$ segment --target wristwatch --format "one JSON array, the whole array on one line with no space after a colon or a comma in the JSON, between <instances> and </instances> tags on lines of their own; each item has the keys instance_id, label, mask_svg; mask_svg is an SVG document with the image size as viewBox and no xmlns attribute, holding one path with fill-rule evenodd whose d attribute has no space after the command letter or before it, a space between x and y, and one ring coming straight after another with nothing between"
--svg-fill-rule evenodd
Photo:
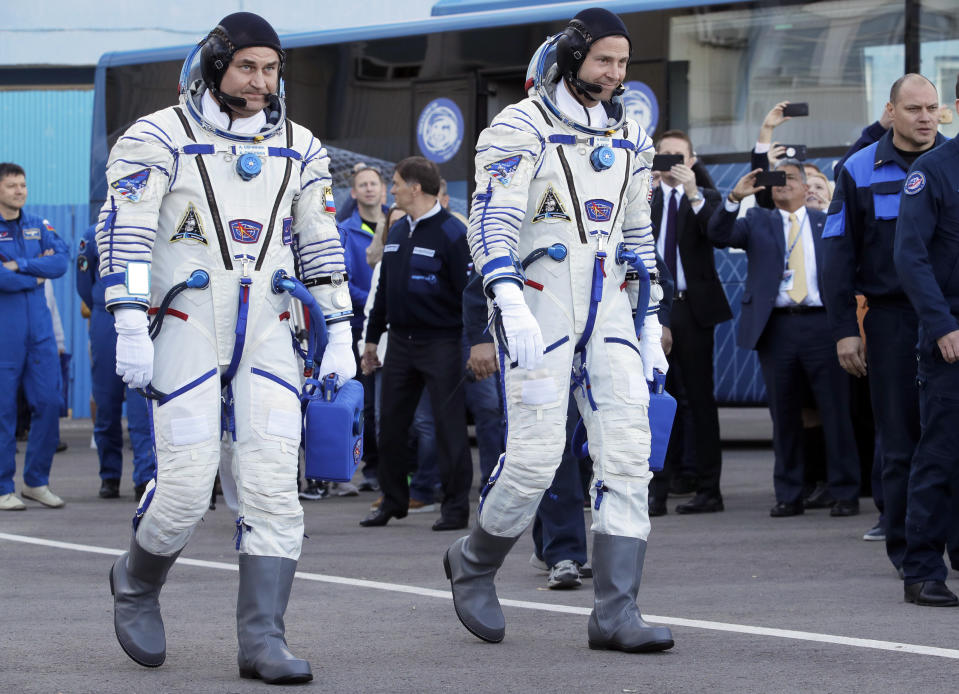
<instances>
[{"instance_id":1,"label":"wristwatch","mask_svg":"<svg viewBox=\"0 0 959 694\"><path fill-rule=\"evenodd\" d=\"M687 196L690 204L695 204L700 202L704 199L702 194L698 190L695 196L691 197Z\"/></svg>"}]
</instances>

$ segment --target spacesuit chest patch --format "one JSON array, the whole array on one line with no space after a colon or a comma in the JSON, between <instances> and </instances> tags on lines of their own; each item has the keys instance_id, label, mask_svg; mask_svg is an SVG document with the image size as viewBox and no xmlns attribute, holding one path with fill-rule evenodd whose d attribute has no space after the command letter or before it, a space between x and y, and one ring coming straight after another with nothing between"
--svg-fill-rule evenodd
<instances>
[{"instance_id":1,"label":"spacesuit chest patch","mask_svg":"<svg viewBox=\"0 0 959 694\"><path fill-rule=\"evenodd\" d=\"M292 245L293 239L293 235L292 231L293 221L293 217L287 217L282 220L282 241L284 245Z\"/></svg>"},{"instance_id":2,"label":"spacesuit chest patch","mask_svg":"<svg viewBox=\"0 0 959 694\"><path fill-rule=\"evenodd\" d=\"M204 234L202 222L197 212L193 203L189 203L177 226L176 231L170 239L170 242L175 242L186 239L196 241L205 245L209 245Z\"/></svg>"},{"instance_id":3,"label":"spacesuit chest patch","mask_svg":"<svg viewBox=\"0 0 959 694\"><path fill-rule=\"evenodd\" d=\"M601 199L593 199L585 201L584 206L587 216L591 221L600 222L605 222L610 220L614 206L612 202Z\"/></svg>"},{"instance_id":4,"label":"spacesuit chest patch","mask_svg":"<svg viewBox=\"0 0 959 694\"><path fill-rule=\"evenodd\" d=\"M12 241L13 237L11 233L8 229L0 230L0 242L5 241Z\"/></svg>"},{"instance_id":5,"label":"spacesuit chest patch","mask_svg":"<svg viewBox=\"0 0 959 694\"><path fill-rule=\"evenodd\" d=\"M237 219L235 220L230 220L229 224L232 236L237 242L249 244L256 243L262 230L263 225L252 220L246 219Z\"/></svg>"},{"instance_id":6,"label":"spacesuit chest patch","mask_svg":"<svg viewBox=\"0 0 959 694\"><path fill-rule=\"evenodd\" d=\"M492 179L497 181L504 186L509 186L522 158L521 155L515 155L490 163L483 168L489 172Z\"/></svg>"},{"instance_id":7,"label":"spacesuit chest patch","mask_svg":"<svg viewBox=\"0 0 959 694\"><path fill-rule=\"evenodd\" d=\"M110 185L117 193L130 202L138 202L147 183L150 175L150 169L146 168L112 182Z\"/></svg>"},{"instance_id":8,"label":"spacesuit chest patch","mask_svg":"<svg viewBox=\"0 0 959 694\"><path fill-rule=\"evenodd\" d=\"M24 240L41 240L41 230L35 227L33 228L23 229L22 234Z\"/></svg>"},{"instance_id":9,"label":"spacesuit chest patch","mask_svg":"<svg viewBox=\"0 0 959 694\"><path fill-rule=\"evenodd\" d=\"M537 211L532 220L533 223L544 221L553 221L557 220L572 221L563 206L559 197L551 185L549 185L543 195L537 207Z\"/></svg>"}]
</instances>

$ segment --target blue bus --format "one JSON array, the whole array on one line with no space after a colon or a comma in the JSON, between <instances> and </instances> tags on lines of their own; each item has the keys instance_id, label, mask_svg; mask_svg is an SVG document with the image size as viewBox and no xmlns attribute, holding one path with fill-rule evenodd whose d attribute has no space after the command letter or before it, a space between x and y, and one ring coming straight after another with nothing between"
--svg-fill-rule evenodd
<instances>
[{"instance_id":1,"label":"blue bus","mask_svg":"<svg viewBox=\"0 0 959 694\"><path fill-rule=\"evenodd\" d=\"M748 155L767 109L782 99L808 102L811 116L782 125L783 139L807 145L810 158L826 170L882 111L889 85L909 67L923 71L948 94L959 62L959 10L920 8L918 0L785 0L773 3L706 0L608 0L600 4L621 15L631 34L633 52L627 75L628 110L652 134L676 127L690 133L698 155L720 189L729 189L748 166ZM571 15L597 2L543 2L511 0L438 0L429 19L376 26L282 36L287 55L285 79L289 117L312 130L330 150L338 203L349 193L345 182L355 161L371 162L388 172L393 162L420 153L436 162L448 183L453 208L465 213L471 191L473 146L480 132L501 108L524 97L525 70L535 48L548 36L562 30ZM181 65L192 45L164 49L105 54L96 68L91 165L91 215L95 215L105 197L104 169L110 146L136 118L174 103ZM734 320L716 328L716 399L725 404L763 403L764 389L755 356L734 346ZM745 276L744 255L717 250L717 267L736 314Z\"/></svg>"}]
</instances>

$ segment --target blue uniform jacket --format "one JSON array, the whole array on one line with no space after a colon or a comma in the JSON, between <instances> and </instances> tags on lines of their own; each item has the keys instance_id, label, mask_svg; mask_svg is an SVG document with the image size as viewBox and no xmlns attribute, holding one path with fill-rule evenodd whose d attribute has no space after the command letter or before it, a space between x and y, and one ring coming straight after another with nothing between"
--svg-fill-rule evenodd
<instances>
[{"instance_id":1,"label":"blue uniform jacket","mask_svg":"<svg viewBox=\"0 0 959 694\"><path fill-rule=\"evenodd\" d=\"M861 292L873 306L880 303L908 306L908 302L897 274L893 260L893 248L900 203L900 195L908 166L895 150L892 141L893 132L889 130L881 139L849 157L839 175L824 232L823 298L827 309L834 340L859 335L855 294ZM945 141L942 135L937 135L935 147Z\"/></svg>"},{"instance_id":2,"label":"blue uniform jacket","mask_svg":"<svg viewBox=\"0 0 959 694\"><path fill-rule=\"evenodd\" d=\"M780 211L756 207L749 209L745 217L737 220L737 212L729 212L724 205L719 205L710 219L707 229L707 235L712 243L719 248L732 247L742 248L746 251L748 266L746 284L741 303L741 314L737 328L737 344L744 349L755 349L774 307L785 265L785 239ZM825 213L806 207L814 243L817 268L817 282L822 296L822 244L820 236L826 220Z\"/></svg>"},{"instance_id":3,"label":"blue uniform jacket","mask_svg":"<svg viewBox=\"0 0 959 694\"><path fill-rule=\"evenodd\" d=\"M905 180L894 246L895 266L904 289L920 319L919 337L921 350L931 350L936 340L948 333L959 329L959 219L959 141L952 139L917 159Z\"/></svg>"},{"instance_id":4,"label":"blue uniform jacket","mask_svg":"<svg viewBox=\"0 0 959 694\"><path fill-rule=\"evenodd\" d=\"M366 303L370 288L372 276L372 269L367 262L366 251L373 238L375 230L364 225L356 208L346 220L338 224L338 228L344 249L345 263L348 275L348 285L353 305L361 308L359 313L362 318L362 308ZM389 210L384 207L384 215Z\"/></svg>"},{"instance_id":5,"label":"blue uniform jacket","mask_svg":"<svg viewBox=\"0 0 959 694\"><path fill-rule=\"evenodd\" d=\"M92 225L84 232L78 247L76 285L79 296L91 311L94 307L105 309L105 287L99 281L99 256L95 238L96 225Z\"/></svg>"},{"instance_id":6,"label":"blue uniform jacket","mask_svg":"<svg viewBox=\"0 0 959 694\"><path fill-rule=\"evenodd\" d=\"M0 314L4 323L3 338L0 342L5 350L18 350L45 339L54 339L51 315L46 303L43 287L37 282L37 278L51 279L64 275L69 261L69 251L65 243L56 233L47 220L22 211L18 219L9 221L0 219L0 261L16 260L19 268L16 272L0 266ZM53 250L53 254L48 256L41 255L48 250Z\"/></svg>"},{"instance_id":7,"label":"blue uniform jacket","mask_svg":"<svg viewBox=\"0 0 959 694\"><path fill-rule=\"evenodd\" d=\"M411 234L408 216L403 218L391 227L384 250L379 281L367 329L366 342L376 343L386 328L420 339L461 337L463 328L463 312L462 295L467 283L472 263L466 240L466 227L443 208L434 216L421 220Z\"/></svg>"}]
</instances>

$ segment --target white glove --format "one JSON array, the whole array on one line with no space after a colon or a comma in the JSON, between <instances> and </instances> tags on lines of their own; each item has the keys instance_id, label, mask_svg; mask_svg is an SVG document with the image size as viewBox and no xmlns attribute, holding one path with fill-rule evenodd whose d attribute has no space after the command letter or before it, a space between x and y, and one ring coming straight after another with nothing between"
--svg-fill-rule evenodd
<instances>
[{"instance_id":1,"label":"white glove","mask_svg":"<svg viewBox=\"0 0 959 694\"><path fill-rule=\"evenodd\" d=\"M153 374L154 346L150 338L148 320L146 311L135 308L118 308L113 312L117 335L116 352L116 372L130 388L143 388L151 382Z\"/></svg>"},{"instance_id":2,"label":"white glove","mask_svg":"<svg viewBox=\"0 0 959 694\"><path fill-rule=\"evenodd\" d=\"M354 376L356 372L356 365L352 347L352 333L350 321L341 321L328 327L328 342L321 361L319 373L323 376L333 373L337 375L337 387L340 387Z\"/></svg>"},{"instance_id":3,"label":"white glove","mask_svg":"<svg viewBox=\"0 0 959 694\"><path fill-rule=\"evenodd\" d=\"M493 284L495 302L501 311L503 327L507 342L507 348L511 359L515 360L520 368L535 369L542 363L545 346L541 331L537 321L530 311L523 297L522 289L511 280L501 280Z\"/></svg>"},{"instance_id":4,"label":"white glove","mask_svg":"<svg viewBox=\"0 0 959 694\"><path fill-rule=\"evenodd\" d=\"M644 376L648 382L652 382L654 369L666 373L669 367L668 362L661 343L662 327L656 314L652 314L645 317L641 334L639 348L644 370Z\"/></svg>"}]
</instances>

